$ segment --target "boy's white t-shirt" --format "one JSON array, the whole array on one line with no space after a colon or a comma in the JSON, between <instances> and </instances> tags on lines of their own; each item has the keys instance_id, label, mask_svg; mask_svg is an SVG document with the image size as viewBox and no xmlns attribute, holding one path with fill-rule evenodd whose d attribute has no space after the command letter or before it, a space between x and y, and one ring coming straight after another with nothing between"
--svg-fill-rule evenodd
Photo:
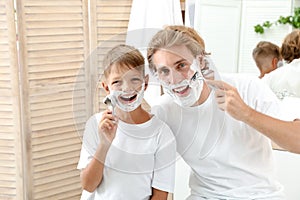
<instances>
[{"instance_id":1,"label":"boy's white t-shirt","mask_svg":"<svg viewBox=\"0 0 300 200\"><path fill-rule=\"evenodd\" d=\"M169 127L154 115L150 120L142 124L128 124L119 120L116 135L106 157L102 181L95 192L95 199L112 200L118 199L127 200L143 200L149 199L152 193L152 187L164 191L173 192L174 186L174 180L176 153L176 145L174 137ZM86 167L93 158L99 143L98 126L101 116L101 112L91 117L86 124L80 158L77 168L82 169Z\"/></svg>"},{"instance_id":2,"label":"boy's white t-shirt","mask_svg":"<svg viewBox=\"0 0 300 200\"><path fill-rule=\"evenodd\" d=\"M276 181L271 144L269 139L251 127L246 124L236 120L226 113L219 109L215 100L213 90L208 99L201 105L194 107L182 108L172 101L171 96L163 95L158 105L152 107L152 112L168 124L175 135L177 143L177 151L191 168L191 173L189 183L191 190L191 194L190 199L202 199L200 198L216 199L284 199L283 190L282 186ZM244 80L226 78L225 82L235 86L238 90L242 98L248 105L257 110L272 116L276 116L278 108L277 99L267 86L258 80L248 80L244 77L240 77Z\"/></svg>"}]
</instances>

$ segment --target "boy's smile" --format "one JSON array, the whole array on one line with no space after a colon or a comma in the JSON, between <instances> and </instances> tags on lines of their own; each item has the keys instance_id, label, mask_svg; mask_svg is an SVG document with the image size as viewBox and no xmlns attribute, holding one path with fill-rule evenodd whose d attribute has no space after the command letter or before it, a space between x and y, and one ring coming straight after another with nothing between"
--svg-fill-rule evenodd
<instances>
[{"instance_id":1,"label":"boy's smile","mask_svg":"<svg viewBox=\"0 0 300 200\"><path fill-rule=\"evenodd\" d=\"M124 94L126 95L121 95L118 97L120 101L124 104L129 104L135 100L137 96L137 94L132 95L128 95Z\"/></svg>"}]
</instances>

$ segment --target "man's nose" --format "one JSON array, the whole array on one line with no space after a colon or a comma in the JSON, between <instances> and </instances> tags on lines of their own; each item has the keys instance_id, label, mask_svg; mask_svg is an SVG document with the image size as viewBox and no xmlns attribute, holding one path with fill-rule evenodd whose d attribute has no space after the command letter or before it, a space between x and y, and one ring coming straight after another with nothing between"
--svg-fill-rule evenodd
<instances>
[{"instance_id":1,"label":"man's nose","mask_svg":"<svg viewBox=\"0 0 300 200\"><path fill-rule=\"evenodd\" d=\"M182 81L183 77L183 75L179 72L175 70L171 70L168 77L168 84L176 84Z\"/></svg>"}]
</instances>

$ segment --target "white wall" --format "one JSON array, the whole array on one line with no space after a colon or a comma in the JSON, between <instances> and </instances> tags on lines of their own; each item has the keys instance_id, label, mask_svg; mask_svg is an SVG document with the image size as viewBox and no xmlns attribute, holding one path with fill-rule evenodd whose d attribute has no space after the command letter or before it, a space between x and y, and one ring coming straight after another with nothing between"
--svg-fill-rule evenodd
<instances>
[{"instance_id":1,"label":"white wall","mask_svg":"<svg viewBox=\"0 0 300 200\"><path fill-rule=\"evenodd\" d=\"M259 72L252 58L252 50L259 41L264 40L270 41L280 45L285 35L291 30L291 26L274 26L270 29L266 30L264 35L254 33L254 26L262 23L268 20L272 22L276 21L280 15L287 16L293 12L292 5L292 0L207 0L198 0L195 5L195 28L205 40L207 52L211 52L217 67L220 72L239 72L259 74ZM300 5L299 0L298 0L293 4Z\"/></svg>"},{"instance_id":2,"label":"white wall","mask_svg":"<svg viewBox=\"0 0 300 200\"><path fill-rule=\"evenodd\" d=\"M279 182L285 187L286 200L299 200L300 198L300 169L300 155L284 151L280 151L274 150L275 161L277 165L278 174L278 178Z\"/></svg>"},{"instance_id":3,"label":"white wall","mask_svg":"<svg viewBox=\"0 0 300 200\"><path fill-rule=\"evenodd\" d=\"M207 52L211 52L215 63L219 71L224 72L237 72L238 57L239 37L240 29L241 5L241 1L233 0L220 1L218 0L201 0L195 2L195 18L194 27L199 33L203 38L205 42Z\"/></svg>"}]
</instances>

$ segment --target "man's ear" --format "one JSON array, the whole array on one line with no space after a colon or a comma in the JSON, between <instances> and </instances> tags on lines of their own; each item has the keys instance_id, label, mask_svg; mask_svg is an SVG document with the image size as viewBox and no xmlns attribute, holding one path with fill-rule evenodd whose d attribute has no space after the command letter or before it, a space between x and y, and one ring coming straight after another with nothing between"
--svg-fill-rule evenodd
<instances>
[{"instance_id":1,"label":"man's ear","mask_svg":"<svg viewBox=\"0 0 300 200\"><path fill-rule=\"evenodd\" d=\"M207 67L204 59L205 56L202 54L200 54L196 56L196 58L198 62L198 64L200 64L199 68L200 66L200 70L205 69Z\"/></svg>"},{"instance_id":2,"label":"man's ear","mask_svg":"<svg viewBox=\"0 0 300 200\"><path fill-rule=\"evenodd\" d=\"M149 81L149 75L148 74L144 77L145 85L145 91L147 89Z\"/></svg>"},{"instance_id":3,"label":"man's ear","mask_svg":"<svg viewBox=\"0 0 300 200\"><path fill-rule=\"evenodd\" d=\"M101 82L102 87L103 87L107 94L111 93L110 92L108 85L104 82Z\"/></svg>"}]
</instances>

